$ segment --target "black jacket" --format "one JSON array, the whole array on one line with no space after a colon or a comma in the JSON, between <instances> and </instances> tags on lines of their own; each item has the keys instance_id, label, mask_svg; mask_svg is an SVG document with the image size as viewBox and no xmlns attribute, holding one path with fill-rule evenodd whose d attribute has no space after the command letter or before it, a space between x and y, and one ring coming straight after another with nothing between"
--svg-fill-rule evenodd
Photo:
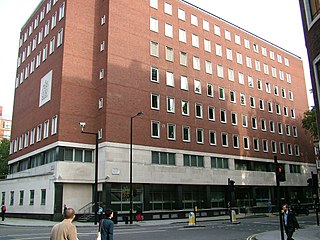
<instances>
[{"instance_id":1,"label":"black jacket","mask_svg":"<svg viewBox=\"0 0 320 240\"><path fill-rule=\"evenodd\" d=\"M285 224L284 216L285 212L283 215L283 222L285 226L285 227L289 228L293 228L293 229L297 228L301 228L300 227L294 214L292 211L288 211L288 213L287 224Z\"/></svg>"}]
</instances>

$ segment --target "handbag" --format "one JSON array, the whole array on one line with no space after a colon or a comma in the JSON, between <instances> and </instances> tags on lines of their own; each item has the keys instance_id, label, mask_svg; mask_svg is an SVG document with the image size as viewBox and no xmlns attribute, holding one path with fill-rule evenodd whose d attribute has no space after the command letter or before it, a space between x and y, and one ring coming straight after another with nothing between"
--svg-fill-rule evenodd
<instances>
[{"instance_id":1,"label":"handbag","mask_svg":"<svg viewBox=\"0 0 320 240\"><path fill-rule=\"evenodd\" d=\"M102 219L99 230L96 236L96 240L101 240L101 230L103 222L103 221Z\"/></svg>"}]
</instances>

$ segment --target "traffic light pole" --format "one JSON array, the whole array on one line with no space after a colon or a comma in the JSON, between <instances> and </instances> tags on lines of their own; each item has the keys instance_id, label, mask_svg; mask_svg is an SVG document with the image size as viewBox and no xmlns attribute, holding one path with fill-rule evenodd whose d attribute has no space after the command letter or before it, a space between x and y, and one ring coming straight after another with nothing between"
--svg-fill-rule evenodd
<instances>
[{"instance_id":1,"label":"traffic light pole","mask_svg":"<svg viewBox=\"0 0 320 240\"><path fill-rule=\"evenodd\" d=\"M318 227L319 225L319 218L318 211L319 205L318 188L318 175L311 172L311 180L312 196L315 210L316 214L316 219Z\"/></svg>"},{"instance_id":2,"label":"traffic light pole","mask_svg":"<svg viewBox=\"0 0 320 240\"><path fill-rule=\"evenodd\" d=\"M281 203L280 190L280 182L278 178L277 169L278 165L277 158L278 157L274 156L274 162L276 177L276 184L277 194L277 198L279 214L280 230L281 236L281 240L284 240L284 231L283 226L282 209Z\"/></svg>"}]
</instances>

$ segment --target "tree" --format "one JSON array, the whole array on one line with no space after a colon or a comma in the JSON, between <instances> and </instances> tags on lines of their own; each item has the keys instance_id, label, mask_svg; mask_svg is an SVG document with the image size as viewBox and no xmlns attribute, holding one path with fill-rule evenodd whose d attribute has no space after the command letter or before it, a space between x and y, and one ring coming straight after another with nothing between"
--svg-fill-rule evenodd
<instances>
[{"instance_id":1,"label":"tree","mask_svg":"<svg viewBox=\"0 0 320 240\"><path fill-rule=\"evenodd\" d=\"M316 111L315 107L312 107L312 109L305 112L304 113L304 117L302 120L302 124L303 128L305 128L311 134L314 139L318 139L318 131L317 122Z\"/></svg>"},{"instance_id":2,"label":"tree","mask_svg":"<svg viewBox=\"0 0 320 240\"><path fill-rule=\"evenodd\" d=\"M10 144L9 140L5 139L3 139L0 143L0 178L2 178L8 174L8 164L9 148L9 144Z\"/></svg>"}]
</instances>

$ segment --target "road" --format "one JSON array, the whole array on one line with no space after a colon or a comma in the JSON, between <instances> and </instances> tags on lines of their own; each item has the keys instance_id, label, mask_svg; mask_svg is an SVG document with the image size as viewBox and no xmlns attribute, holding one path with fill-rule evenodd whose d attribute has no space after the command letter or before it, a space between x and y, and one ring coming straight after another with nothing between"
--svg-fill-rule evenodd
<instances>
[{"instance_id":1,"label":"road","mask_svg":"<svg viewBox=\"0 0 320 240\"><path fill-rule=\"evenodd\" d=\"M139 226L121 225L115 227L115 240L141 239L146 240L150 239L155 240L196 240L220 239L227 240L245 240L252 234L279 229L278 217L274 216L272 217L264 217L240 219L240 224L232 224L226 221L218 221L202 222L197 224L196 227L188 227L187 224L177 223L165 225L159 225L155 222L152 224L142 224ZM51 227L26 227L0 226L0 240L49 240ZM94 240L96 235L97 227L78 227L78 236L79 240ZM315 225L315 216L312 214L308 216L299 216L298 220L301 226L311 225Z\"/></svg>"}]
</instances>

